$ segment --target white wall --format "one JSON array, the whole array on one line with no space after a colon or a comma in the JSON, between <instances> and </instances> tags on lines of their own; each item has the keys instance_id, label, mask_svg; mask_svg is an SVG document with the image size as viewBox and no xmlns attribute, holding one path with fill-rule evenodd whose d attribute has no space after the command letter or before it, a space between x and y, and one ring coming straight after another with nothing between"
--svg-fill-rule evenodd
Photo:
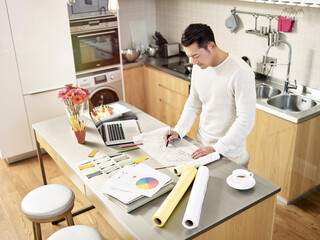
<instances>
[{"instance_id":1,"label":"white wall","mask_svg":"<svg viewBox=\"0 0 320 240\"><path fill-rule=\"evenodd\" d=\"M248 56L252 64L253 70L258 70L260 62L267 49L267 38L253 35L245 33L245 30L254 28L254 18L249 15L239 14L241 21L241 25L236 33L230 33L230 30L225 27L225 21L231 13L230 11L234 6L238 10L272 14L277 15L281 14L282 9L291 6L235 1L237 0L119 0L120 8L121 39L122 48L131 47L131 37L128 23L132 20L145 20L147 24L147 29L149 37L153 35L155 30L160 31L169 42L180 42L180 38L183 31L190 23L200 22L210 25L214 31L216 40L219 47L226 51L239 56ZM294 32L283 34L283 39L287 40L292 46L292 55L291 76L290 80L296 79L298 83L313 88L320 89L320 20L320 8L315 8L303 7L304 13L304 17L296 22ZM287 61L288 51L285 45L270 49L269 55L273 57L277 57L278 61ZM287 70L285 66L277 66L271 73L273 77L285 80ZM262 26L268 26L268 19L264 17L258 17L258 29ZM275 30L277 23L274 19L272 25ZM156 19L154 19L154 13L156 13ZM302 7L293 7L297 9Z\"/></svg>"},{"instance_id":2,"label":"white wall","mask_svg":"<svg viewBox=\"0 0 320 240\"><path fill-rule=\"evenodd\" d=\"M124 49L134 47L131 38L129 23L137 21L144 21L146 26L147 36L148 34L149 43L152 43L152 36L156 29L156 17L155 0L119 0L119 12L120 28L121 44L121 48Z\"/></svg>"},{"instance_id":3,"label":"white wall","mask_svg":"<svg viewBox=\"0 0 320 240\"><path fill-rule=\"evenodd\" d=\"M231 13L230 10L236 6L237 10L248 11L253 11L259 13L267 13L276 15L280 15L283 8L288 7L284 5L265 4L261 3L242 2L231 0L156 0L156 11L157 29L171 42L180 41L181 34L186 27L191 23L199 22L209 24L213 29L218 46L224 50L239 56L248 56L251 61L253 69L257 70L257 63L262 61L262 57L265 53L267 49L267 38L253 35L245 33L245 30L254 28L254 18L250 15L239 14L242 23L237 33L230 33L230 30L225 27L225 21ZM303 7L304 13L304 17L297 21L294 32L290 33L284 33L283 38L287 40L292 46L292 51L291 80L297 79L297 83L315 88L320 89L320 24L319 20L320 16L320 8L313 8ZM271 48L269 55L278 58L278 62L283 61L287 61L288 52L286 46L282 45L277 48ZM286 75L286 66L276 66L271 75L284 80ZM264 17L258 17L258 29L262 26L268 26L268 19ZM277 22L273 19L273 26L276 30Z\"/></svg>"}]
</instances>

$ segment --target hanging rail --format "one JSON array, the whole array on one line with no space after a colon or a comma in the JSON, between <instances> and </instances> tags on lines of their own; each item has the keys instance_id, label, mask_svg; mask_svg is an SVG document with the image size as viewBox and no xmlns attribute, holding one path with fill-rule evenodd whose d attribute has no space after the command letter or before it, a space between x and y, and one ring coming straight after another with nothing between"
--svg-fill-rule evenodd
<instances>
[{"instance_id":1,"label":"hanging rail","mask_svg":"<svg viewBox=\"0 0 320 240\"><path fill-rule=\"evenodd\" d=\"M251 15L255 17L262 16L266 17L271 20L271 19L275 18L274 19L278 20L278 16L277 15L267 14L253 12L241 11L236 10L236 7L233 7L235 8L231 10L231 13L234 14L239 13L243 14L247 14Z\"/></svg>"}]
</instances>

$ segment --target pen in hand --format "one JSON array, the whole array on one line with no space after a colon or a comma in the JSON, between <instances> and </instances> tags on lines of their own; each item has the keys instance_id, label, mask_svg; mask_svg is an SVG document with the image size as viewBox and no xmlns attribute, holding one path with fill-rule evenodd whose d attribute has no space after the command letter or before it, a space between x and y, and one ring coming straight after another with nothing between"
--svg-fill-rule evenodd
<instances>
[{"instance_id":1,"label":"pen in hand","mask_svg":"<svg viewBox=\"0 0 320 240\"><path fill-rule=\"evenodd\" d=\"M168 140L171 135L171 127L170 125L169 131L167 136L167 140L166 147L168 147L169 141L170 140Z\"/></svg>"}]
</instances>

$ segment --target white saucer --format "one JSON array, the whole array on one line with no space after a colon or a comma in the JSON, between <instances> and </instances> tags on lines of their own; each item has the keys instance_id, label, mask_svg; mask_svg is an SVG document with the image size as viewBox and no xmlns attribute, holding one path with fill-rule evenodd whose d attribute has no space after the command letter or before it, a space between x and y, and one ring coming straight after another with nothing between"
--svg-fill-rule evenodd
<instances>
[{"instance_id":1,"label":"white saucer","mask_svg":"<svg viewBox=\"0 0 320 240\"><path fill-rule=\"evenodd\" d=\"M229 175L226 180L227 184L231 187L238 190L246 190L252 188L254 185L255 187L256 182L254 178L251 178L246 185L241 185L241 186L233 181L231 175Z\"/></svg>"}]
</instances>

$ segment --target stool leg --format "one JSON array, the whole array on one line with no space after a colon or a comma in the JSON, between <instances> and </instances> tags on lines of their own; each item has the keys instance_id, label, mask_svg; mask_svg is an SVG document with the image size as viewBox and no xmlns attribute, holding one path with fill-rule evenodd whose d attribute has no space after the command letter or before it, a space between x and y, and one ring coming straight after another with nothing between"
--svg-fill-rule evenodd
<instances>
[{"instance_id":1,"label":"stool leg","mask_svg":"<svg viewBox=\"0 0 320 240\"><path fill-rule=\"evenodd\" d=\"M33 232L34 240L37 240L36 231L36 223L32 222Z\"/></svg>"},{"instance_id":2,"label":"stool leg","mask_svg":"<svg viewBox=\"0 0 320 240\"><path fill-rule=\"evenodd\" d=\"M70 226L74 225L73 217L72 216L71 211L70 213L66 215L66 218L65 216L68 226Z\"/></svg>"},{"instance_id":3,"label":"stool leg","mask_svg":"<svg viewBox=\"0 0 320 240\"><path fill-rule=\"evenodd\" d=\"M34 239L37 240L42 240L41 230L40 225L40 223L34 223L33 221L33 223Z\"/></svg>"}]
</instances>

